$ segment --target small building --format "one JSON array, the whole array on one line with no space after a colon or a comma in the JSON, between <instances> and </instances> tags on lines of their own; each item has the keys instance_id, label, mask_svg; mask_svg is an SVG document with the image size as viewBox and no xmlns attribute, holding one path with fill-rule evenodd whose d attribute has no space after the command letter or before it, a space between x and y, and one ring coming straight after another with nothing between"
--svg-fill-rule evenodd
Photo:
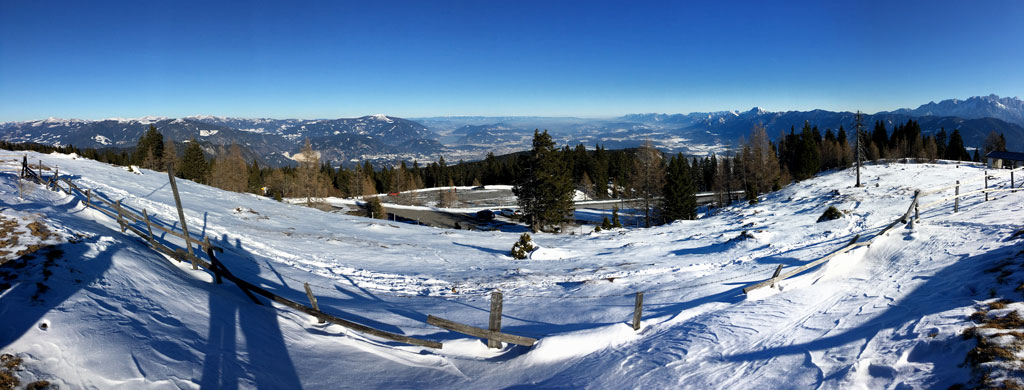
<instances>
[{"instance_id":1,"label":"small building","mask_svg":"<svg viewBox=\"0 0 1024 390\"><path fill-rule=\"evenodd\" d=\"M1024 166L1024 153L1004 151L993 151L986 154L988 167L996 169L1003 168L1013 169Z\"/></svg>"}]
</instances>

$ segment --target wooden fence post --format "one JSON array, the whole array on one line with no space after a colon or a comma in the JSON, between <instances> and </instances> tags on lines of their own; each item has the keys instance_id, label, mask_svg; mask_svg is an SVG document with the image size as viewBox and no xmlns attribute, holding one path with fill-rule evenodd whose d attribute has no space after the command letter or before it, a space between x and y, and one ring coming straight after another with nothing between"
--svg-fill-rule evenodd
<instances>
[{"instance_id":1,"label":"wooden fence post","mask_svg":"<svg viewBox=\"0 0 1024 390\"><path fill-rule=\"evenodd\" d=\"M190 236L188 231L182 206L173 171L173 165L168 164L167 169L169 180L175 201L183 233L184 239L186 243L187 252L190 258L194 256ZM197 270L198 266L194 259L191 259L193 270Z\"/></svg>"},{"instance_id":2,"label":"wooden fence post","mask_svg":"<svg viewBox=\"0 0 1024 390\"><path fill-rule=\"evenodd\" d=\"M1011 170L1011 176L1010 174L1011 184L1011 193L1015 193L1016 192L1014 182L1014 171Z\"/></svg>"},{"instance_id":3,"label":"wooden fence post","mask_svg":"<svg viewBox=\"0 0 1024 390\"><path fill-rule=\"evenodd\" d=\"M775 280L780 274L783 267L783 265L779 264L776 269L773 275L771 280L772 280L770 287L774 287L775 281Z\"/></svg>"},{"instance_id":4,"label":"wooden fence post","mask_svg":"<svg viewBox=\"0 0 1024 390\"><path fill-rule=\"evenodd\" d=\"M86 189L85 193L86 197L86 205L89 207L91 207L91 191L90 189Z\"/></svg>"},{"instance_id":5,"label":"wooden fence post","mask_svg":"<svg viewBox=\"0 0 1024 390\"><path fill-rule=\"evenodd\" d=\"M37 178L40 184L44 184L42 183L43 169L43 165L41 159L39 161L38 169L38 173Z\"/></svg>"},{"instance_id":6,"label":"wooden fence post","mask_svg":"<svg viewBox=\"0 0 1024 390\"><path fill-rule=\"evenodd\" d=\"M155 238L153 234L150 220L148 216L148 213L146 209L143 209L143 213L144 219L146 223L147 229L149 235L149 239L151 242L155 240Z\"/></svg>"},{"instance_id":7,"label":"wooden fence post","mask_svg":"<svg viewBox=\"0 0 1024 390\"><path fill-rule=\"evenodd\" d=\"M115 205L117 210L117 214L118 218L117 219L122 233L126 232L125 222L123 219L123 215L122 211L121 202L122 201L118 200Z\"/></svg>"},{"instance_id":8,"label":"wooden fence post","mask_svg":"<svg viewBox=\"0 0 1024 390\"><path fill-rule=\"evenodd\" d=\"M501 319L503 307L503 295L501 291L492 291L491 296L490 315L489 320L488 329L495 332L501 332ZM488 348L501 348L502 345L501 341L490 339L488 339Z\"/></svg>"},{"instance_id":9,"label":"wooden fence post","mask_svg":"<svg viewBox=\"0 0 1024 390\"><path fill-rule=\"evenodd\" d=\"M959 208L959 200L960 186L960 182L959 179L956 183L954 205L954 212L958 212Z\"/></svg>"},{"instance_id":10,"label":"wooden fence post","mask_svg":"<svg viewBox=\"0 0 1024 390\"><path fill-rule=\"evenodd\" d=\"M311 303L313 310L320 311L316 297L312 294L311 289L308 283L304 283L304 286L307 296ZM318 323L323 324L327 322L323 319L318 317Z\"/></svg>"},{"instance_id":11,"label":"wooden fence post","mask_svg":"<svg viewBox=\"0 0 1024 390\"><path fill-rule=\"evenodd\" d=\"M26 154L23 158L21 174L20 178L25 178L26 176L26 170L28 166L27 160L27 156Z\"/></svg>"},{"instance_id":12,"label":"wooden fence post","mask_svg":"<svg viewBox=\"0 0 1024 390\"><path fill-rule=\"evenodd\" d=\"M987 174L987 171L984 171L984 176L985 174L984 181L984 186L985 190L989 189L988 188L988 180L989 178ZM989 199L989 193L986 191L985 192L985 201L987 202Z\"/></svg>"},{"instance_id":13,"label":"wooden fence post","mask_svg":"<svg viewBox=\"0 0 1024 390\"><path fill-rule=\"evenodd\" d=\"M643 299L644 293L642 292L637 292L635 299L635 305L632 325L634 330L639 330L642 316Z\"/></svg>"}]
</instances>

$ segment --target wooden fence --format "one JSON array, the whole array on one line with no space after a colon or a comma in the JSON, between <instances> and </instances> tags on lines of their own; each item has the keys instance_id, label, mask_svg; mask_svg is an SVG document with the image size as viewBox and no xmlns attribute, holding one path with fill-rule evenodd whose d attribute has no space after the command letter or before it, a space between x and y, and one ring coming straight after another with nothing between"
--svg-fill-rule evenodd
<instances>
[{"instance_id":1,"label":"wooden fence","mask_svg":"<svg viewBox=\"0 0 1024 390\"><path fill-rule=\"evenodd\" d=\"M950 201L954 202L954 212L959 212L959 202L961 198L973 195L983 194L985 202L989 200L989 194L1003 192L1016 192L1018 188L1015 178L1015 173L1024 169L1024 168L1009 170L1009 179L1007 188L993 188L989 186L989 180L994 178L988 171L984 172L983 176L963 181L959 181L955 184L926 191L915 190L910 206L904 214L889 224L869 240L858 242L861 236L859 233L848 244L816 260L798 267L785 273L780 273L783 265L779 265L772 277L764 281L747 286L742 290L745 294L762 287L773 287L778 282L801 273L824 263L839 255L861 246L869 246L880 237L885 236L888 232L899 224L913 223L920 218L920 211L929 209L940 204ZM920 199L925 196L940 193L951 189L955 190L955 194L924 205L920 205ZM959 193L963 184L984 181L984 188L964 193Z\"/></svg>"},{"instance_id":2,"label":"wooden fence","mask_svg":"<svg viewBox=\"0 0 1024 390\"><path fill-rule=\"evenodd\" d=\"M151 218L146 208L139 214L123 206L120 201L112 201L77 185L68 177L61 178L55 167L54 174L49 179L43 180L42 162L37 166L38 172L33 170L25 157L22 164L22 177L74 196L81 196L86 206L96 210L116 220L122 232L130 231L144 240L154 250L180 262L189 261L194 269L204 269L212 273L217 284L226 279L234 283L256 304L262 304L256 296L260 296L316 318L322 323L328 322L369 335L392 341L431 348L443 348L441 342L420 339L381 330L340 318L322 311L308 283L304 283L305 294L310 302L309 306L281 296L232 274L218 259L215 252L223 252L222 248L212 245L207 237L197 238L189 234L173 171L168 168L168 178L174 197L181 230L166 226ZM857 247L868 246L900 224L910 223L919 218L919 211L951 200L955 202L954 211L958 211L960 198L983 193L987 198L990 193L1016 191L1014 173L1024 168L1010 171L1010 188L989 188L987 172L984 178L971 180L924 192L917 190L906 212L867 241L858 241L862 235L857 235L844 246L818 259L783 273L783 266L778 264L771 278L744 288L744 293L763 287L772 287L778 282L820 265ZM502 348L502 342L530 347L538 341L534 338L500 332L503 306L503 292L492 291L487 329L428 315L426 323L441 328L486 340L489 348ZM631 327L638 332L641 326L644 292L627 295L635 297ZM154 229L185 241L185 248L173 248L159 241L153 233ZM919 200L925 196L939 193L955 188L956 194L922 206ZM985 180L985 189L960 194L959 189L963 183ZM194 247L207 256L205 260L193 252ZM624 297L620 294L599 297Z\"/></svg>"}]
</instances>

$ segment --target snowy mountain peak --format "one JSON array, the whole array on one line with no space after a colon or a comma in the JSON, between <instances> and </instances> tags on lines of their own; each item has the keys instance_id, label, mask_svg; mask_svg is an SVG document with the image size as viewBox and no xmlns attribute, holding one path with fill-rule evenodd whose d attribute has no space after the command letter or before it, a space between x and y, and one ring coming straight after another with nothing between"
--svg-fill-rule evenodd
<instances>
[{"instance_id":1,"label":"snowy mountain peak","mask_svg":"<svg viewBox=\"0 0 1024 390\"><path fill-rule=\"evenodd\" d=\"M1002 98L994 94L984 96L977 96L962 100L954 98L941 101L937 103L933 101L920 106L916 109L903 108L892 112L917 116L954 116L969 119L994 118L1024 126L1024 102L1016 97L1008 97Z\"/></svg>"},{"instance_id":2,"label":"snowy mountain peak","mask_svg":"<svg viewBox=\"0 0 1024 390\"><path fill-rule=\"evenodd\" d=\"M393 123L393 120L388 117L387 115L383 114L375 114L371 116L374 120L383 121L389 123Z\"/></svg>"}]
</instances>

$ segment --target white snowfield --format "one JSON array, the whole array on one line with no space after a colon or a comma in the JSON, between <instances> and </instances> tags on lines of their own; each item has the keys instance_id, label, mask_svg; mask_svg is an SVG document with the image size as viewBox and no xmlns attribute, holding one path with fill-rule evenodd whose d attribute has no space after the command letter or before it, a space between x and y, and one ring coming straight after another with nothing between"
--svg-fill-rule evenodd
<instances>
[{"instance_id":1,"label":"white snowfield","mask_svg":"<svg viewBox=\"0 0 1024 390\"><path fill-rule=\"evenodd\" d=\"M982 271L1021 250L1021 240L1007 239L1023 223L1024 191L961 200L960 213L952 213L952 202L921 212L922 219L911 230L901 225L886 236L802 274L744 296L742 287L769 278L779 263L789 270L845 245L855 234L872 235L907 210L914 191L981 177L983 168L952 164L899 164L868 166L862 173L866 187L853 188L854 170L827 173L766 196L760 204L730 207L713 216L649 229L608 231L583 235L533 235L540 248L530 260L513 260L507 254L519 233L445 230L343 215L178 181L190 232L226 248L220 258L232 273L295 301L307 302L302 283L308 281L323 311L370 327L445 343L441 350L401 345L332 325L318 325L312 317L275 304L255 305L232 283L214 284L210 274L160 256L134 235L121 233L115 220L84 206L80 198L38 188L19 199L15 182L23 152L1 152L0 195L4 216L34 214L67 239L41 300L30 299L42 278L37 261L30 261L0 298L0 352L20 354L25 360L24 378L46 378L66 388L108 389L221 388L327 389L342 388L690 388L779 389L836 388L942 388L968 380L969 368L960 366L973 343L960 338L977 303L987 300L995 279ZM54 165L81 185L177 229L177 217L166 173L143 170L143 174L71 156L27 153L30 161ZM510 345L490 351L484 341L425 324L427 314L486 328L490 290L504 292L503 332L540 339L533 348ZM645 292L642 328L635 332L629 324L636 291ZM815 222L829 204L848 214L835 221ZM997 171L991 185L1005 185L1006 171ZM922 204L952 194L951 190L922 199ZM981 188L981 180L965 184L962 192ZM737 239L745 229L753 238Z\"/></svg>"}]
</instances>

